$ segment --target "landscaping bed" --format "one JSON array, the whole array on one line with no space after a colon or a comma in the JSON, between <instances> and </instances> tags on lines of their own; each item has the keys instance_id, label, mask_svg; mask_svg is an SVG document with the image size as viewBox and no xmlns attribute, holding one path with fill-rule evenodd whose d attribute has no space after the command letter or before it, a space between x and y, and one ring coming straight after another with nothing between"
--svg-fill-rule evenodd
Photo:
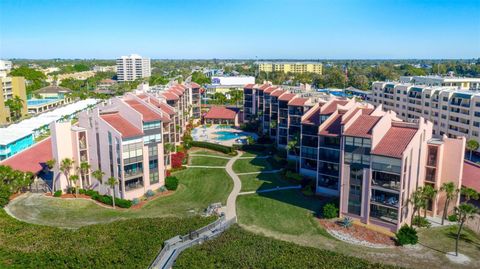
<instances>
[{"instance_id":1,"label":"landscaping bed","mask_svg":"<svg viewBox=\"0 0 480 269\"><path fill-rule=\"evenodd\" d=\"M363 226L354 223L351 227L346 228L341 226L338 222L333 220L319 219L319 223L329 232L337 238L341 240L349 243L358 244L365 246L372 247L391 247L395 246L395 242L393 238L383 233L369 229Z\"/></svg>"}]
</instances>

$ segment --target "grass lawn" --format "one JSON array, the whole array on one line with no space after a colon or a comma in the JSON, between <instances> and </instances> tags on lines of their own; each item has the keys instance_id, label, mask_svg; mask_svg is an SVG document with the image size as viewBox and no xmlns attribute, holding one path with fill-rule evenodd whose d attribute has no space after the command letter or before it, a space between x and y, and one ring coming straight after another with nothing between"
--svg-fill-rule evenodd
<instances>
[{"instance_id":1,"label":"grass lawn","mask_svg":"<svg viewBox=\"0 0 480 269\"><path fill-rule=\"evenodd\" d=\"M400 247L381 249L374 249L346 243L333 238L319 225L314 215L321 210L323 204L329 201L325 199L321 200L317 198L304 196L297 190L282 191L258 194L242 195L237 198L237 206L238 222L242 228L252 232L287 241L296 243L300 245L326 249L347 255L351 255L373 261L389 264L399 265L408 268L480 268L480 236L467 231L459 245L459 251L469 256L472 261L469 265L460 267L449 262L444 253L454 250L454 240L451 234L452 227L425 229L418 230L420 243L416 248L408 248Z\"/></svg>"},{"instance_id":2,"label":"grass lawn","mask_svg":"<svg viewBox=\"0 0 480 269\"><path fill-rule=\"evenodd\" d=\"M240 175L239 177L242 183L241 192L248 191L253 191L274 188L278 186L282 187L287 186L292 186L299 185L285 179L285 178L281 171L277 173L266 173L260 174Z\"/></svg>"},{"instance_id":3,"label":"grass lawn","mask_svg":"<svg viewBox=\"0 0 480 269\"><path fill-rule=\"evenodd\" d=\"M400 268L398 267L379 264L363 259L339 254L331 251L308 247L301 246L288 242L277 240L252 233L234 225L218 238L186 250L180 255L175 264L174 268L312 268L329 269L342 268L363 269L376 268L380 269L385 268Z\"/></svg>"},{"instance_id":4,"label":"grass lawn","mask_svg":"<svg viewBox=\"0 0 480 269\"><path fill-rule=\"evenodd\" d=\"M36 225L18 221L7 215L4 210L0 208L0 268L119 268L146 268L155 257L165 240L179 234L185 234L192 230L199 228L211 222L213 218L192 217L188 219L168 218L152 218L124 220L113 223L92 225L75 230L61 229L54 227Z\"/></svg>"},{"instance_id":5,"label":"grass lawn","mask_svg":"<svg viewBox=\"0 0 480 269\"><path fill-rule=\"evenodd\" d=\"M234 162L233 168L234 172L238 173L257 172L262 171L266 171L280 169L281 167L275 163L275 161L271 158L256 158L252 159L240 159Z\"/></svg>"},{"instance_id":6,"label":"grass lawn","mask_svg":"<svg viewBox=\"0 0 480 269\"><path fill-rule=\"evenodd\" d=\"M227 154L225 154L221 152L210 150L205 149L201 148L195 148L195 147L189 150L190 155L191 154L198 155L205 155L218 156L227 157L231 158L232 157Z\"/></svg>"},{"instance_id":7,"label":"grass lawn","mask_svg":"<svg viewBox=\"0 0 480 269\"><path fill-rule=\"evenodd\" d=\"M90 224L101 223L130 218L146 218L172 216L173 217L185 217L200 213L210 204L216 202L226 203L226 199L233 186L232 180L223 169L211 169L193 168L184 170L174 173L178 178L180 182L178 189L174 194L167 196L158 198L148 203L140 209L133 209L115 210L99 206L92 201L79 199L77 200L73 199L69 200L46 197L42 195L36 194L25 195L18 198L9 204L8 208L16 217L27 222L55 226L76 228Z\"/></svg>"},{"instance_id":8,"label":"grass lawn","mask_svg":"<svg viewBox=\"0 0 480 269\"><path fill-rule=\"evenodd\" d=\"M261 152L262 151L252 151L250 150L245 152L240 156L243 157L249 157L264 156L269 155L269 153L265 151Z\"/></svg>"},{"instance_id":9,"label":"grass lawn","mask_svg":"<svg viewBox=\"0 0 480 269\"><path fill-rule=\"evenodd\" d=\"M199 157L193 156L191 156L189 157L190 161L189 165L191 165L196 166L194 165L201 166L226 166L226 165L229 160L227 159L214 157L198 156Z\"/></svg>"}]
</instances>

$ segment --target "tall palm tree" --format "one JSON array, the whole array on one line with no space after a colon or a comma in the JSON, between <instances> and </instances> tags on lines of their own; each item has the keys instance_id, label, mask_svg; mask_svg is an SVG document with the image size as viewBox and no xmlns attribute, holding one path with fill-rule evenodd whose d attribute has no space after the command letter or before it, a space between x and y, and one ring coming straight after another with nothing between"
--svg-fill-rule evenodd
<instances>
[{"instance_id":1,"label":"tall palm tree","mask_svg":"<svg viewBox=\"0 0 480 269\"><path fill-rule=\"evenodd\" d=\"M79 169L82 181L82 184L83 188L87 188L84 186L89 184L87 184L88 182L87 177L91 167L89 163L87 162L81 162Z\"/></svg>"},{"instance_id":2,"label":"tall palm tree","mask_svg":"<svg viewBox=\"0 0 480 269\"><path fill-rule=\"evenodd\" d=\"M118 180L114 177L110 177L107 182L111 189L112 193L113 208L115 208L115 185L119 184L118 183Z\"/></svg>"},{"instance_id":3,"label":"tall palm tree","mask_svg":"<svg viewBox=\"0 0 480 269\"><path fill-rule=\"evenodd\" d=\"M294 153L297 157L296 159L295 166L296 172L299 172L299 161L300 159L298 155L297 156L297 151L298 141L297 139L291 139L287 144L287 150L289 151L293 151Z\"/></svg>"},{"instance_id":4,"label":"tall palm tree","mask_svg":"<svg viewBox=\"0 0 480 269\"><path fill-rule=\"evenodd\" d=\"M73 160L69 158L63 158L60 164L60 170L65 176L67 180L68 183L69 179L69 178L71 170L72 169L74 164L74 160ZM53 188L55 188L55 178L54 181Z\"/></svg>"},{"instance_id":5,"label":"tall palm tree","mask_svg":"<svg viewBox=\"0 0 480 269\"><path fill-rule=\"evenodd\" d=\"M471 200L471 199L476 200L477 200L480 198L480 194L474 189L467 187L462 187L460 193L461 191L461 196L462 194L465 198L466 203L467 202Z\"/></svg>"},{"instance_id":6,"label":"tall palm tree","mask_svg":"<svg viewBox=\"0 0 480 269\"><path fill-rule=\"evenodd\" d=\"M71 185L74 186L75 186L75 197L79 197L78 196L79 189L77 185L78 185L77 183L79 179L79 176L76 174L69 176L69 180L71 181Z\"/></svg>"},{"instance_id":7,"label":"tall palm tree","mask_svg":"<svg viewBox=\"0 0 480 269\"><path fill-rule=\"evenodd\" d=\"M471 139L467 141L466 147L470 152L470 154L469 159L472 160L472 155L473 151L476 151L480 146L479 142L474 139Z\"/></svg>"},{"instance_id":8,"label":"tall palm tree","mask_svg":"<svg viewBox=\"0 0 480 269\"><path fill-rule=\"evenodd\" d=\"M52 159L45 162L45 163L50 170L53 169L54 165L55 167L56 161L55 159Z\"/></svg>"},{"instance_id":9,"label":"tall palm tree","mask_svg":"<svg viewBox=\"0 0 480 269\"><path fill-rule=\"evenodd\" d=\"M424 207L424 200L422 192L423 192L422 188L420 186L417 190L412 193L411 197L408 201L412 204L413 208L413 210L411 220L411 224L409 225L413 226L413 222L415 215L415 213L418 213L418 216L420 216L420 209Z\"/></svg>"},{"instance_id":10,"label":"tall palm tree","mask_svg":"<svg viewBox=\"0 0 480 269\"><path fill-rule=\"evenodd\" d=\"M445 201L443 214L442 217L441 225L444 225L444 220L446 219L447 215L447 213L450 201L454 199L458 193L459 191L453 182L446 182L444 183L443 183L440 189L440 191L442 191L446 193L446 197Z\"/></svg>"},{"instance_id":11,"label":"tall palm tree","mask_svg":"<svg viewBox=\"0 0 480 269\"><path fill-rule=\"evenodd\" d=\"M478 212L478 207L477 209L474 205L467 203L463 203L456 207L455 209L457 217L457 219L460 225L459 226L456 237L455 249L455 253L457 257L458 255L458 240L459 242L461 232L463 228L464 224L468 219L472 219Z\"/></svg>"},{"instance_id":12,"label":"tall palm tree","mask_svg":"<svg viewBox=\"0 0 480 269\"><path fill-rule=\"evenodd\" d=\"M96 170L92 172L92 176L99 182L103 185L103 176L106 174L102 171L100 170Z\"/></svg>"},{"instance_id":13,"label":"tall palm tree","mask_svg":"<svg viewBox=\"0 0 480 269\"><path fill-rule=\"evenodd\" d=\"M437 193L437 189L436 191L431 185L425 185L422 190L422 194L424 199L425 208L424 209L424 218L426 218L427 211L430 203L434 198Z\"/></svg>"}]
</instances>

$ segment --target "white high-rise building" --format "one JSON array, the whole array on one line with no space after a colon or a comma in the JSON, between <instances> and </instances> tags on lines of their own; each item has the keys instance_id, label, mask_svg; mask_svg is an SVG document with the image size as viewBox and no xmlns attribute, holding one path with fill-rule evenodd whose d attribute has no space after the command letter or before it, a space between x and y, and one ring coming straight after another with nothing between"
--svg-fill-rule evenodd
<instances>
[{"instance_id":1,"label":"white high-rise building","mask_svg":"<svg viewBox=\"0 0 480 269\"><path fill-rule=\"evenodd\" d=\"M150 59L148 58L144 58L136 54L132 54L128 56L122 56L116 60L117 73L117 77L118 81L134 81L134 80L151 76L151 72Z\"/></svg>"}]
</instances>

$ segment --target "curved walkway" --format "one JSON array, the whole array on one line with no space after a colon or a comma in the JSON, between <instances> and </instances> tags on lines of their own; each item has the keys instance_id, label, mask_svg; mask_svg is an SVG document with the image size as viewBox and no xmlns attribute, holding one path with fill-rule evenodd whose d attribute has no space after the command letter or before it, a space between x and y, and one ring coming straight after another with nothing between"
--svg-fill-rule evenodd
<instances>
[{"instance_id":1,"label":"curved walkway","mask_svg":"<svg viewBox=\"0 0 480 269\"><path fill-rule=\"evenodd\" d=\"M227 159L231 159L231 157L221 156L215 155L199 154L189 154L189 157L205 157L216 158Z\"/></svg>"},{"instance_id":2,"label":"curved walkway","mask_svg":"<svg viewBox=\"0 0 480 269\"><path fill-rule=\"evenodd\" d=\"M226 211L225 216L226 214L226 220L235 219L237 215L236 214L236 199L239 194L241 190L241 181L237 174L233 171L233 165L235 161L239 159L243 152L238 152L241 154L238 154L234 157L229 160L225 168L229 176L233 179L234 185L232 191L227 198Z\"/></svg>"}]
</instances>

